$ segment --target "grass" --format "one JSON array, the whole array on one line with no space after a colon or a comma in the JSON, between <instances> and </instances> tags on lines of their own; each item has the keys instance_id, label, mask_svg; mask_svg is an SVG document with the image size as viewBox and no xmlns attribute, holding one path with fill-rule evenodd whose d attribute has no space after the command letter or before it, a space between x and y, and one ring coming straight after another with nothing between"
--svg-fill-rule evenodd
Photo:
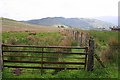
<instances>
[{"instance_id":1,"label":"grass","mask_svg":"<svg viewBox=\"0 0 120 80\"><path fill-rule=\"evenodd\" d=\"M29 31L42 32L57 32L58 30L59 29L54 27L48 26L44 26L29 24L27 23L14 20L5 18L0 18L1 21L2 19L2 31L6 31L4 32L11 31L16 31L14 32L19 31Z\"/></svg>"},{"instance_id":2,"label":"grass","mask_svg":"<svg viewBox=\"0 0 120 80\"><path fill-rule=\"evenodd\" d=\"M41 46L47 45L45 46L50 45L58 45L62 37L59 33L55 32L49 33L51 32L45 33L38 33L35 35L29 35L29 32L3 32L2 37L3 38L2 41L4 44L18 44L23 45L21 44L26 45L24 44L28 45L26 44L33 45L43 45Z\"/></svg>"},{"instance_id":3,"label":"grass","mask_svg":"<svg viewBox=\"0 0 120 80\"><path fill-rule=\"evenodd\" d=\"M115 65L110 66L111 65L106 65L108 66L109 66L109 67L102 69L95 69L94 71L90 72L82 70L65 70L61 71L54 75L48 73L48 74L41 75L40 73L34 73L34 75L33 75L29 73L23 73L19 76L17 76L7 72L7 70L5 70L3 74L3 78L118 78L118 70L115 66Z\"/></svg>"},{"instance_id":4,"label":"grass","mask_svg":"<svg viewBox=\"0 0 120 80\"><path fill-rule=\"evenodd\" d=\"M111 39L115 39L118 40L118 35L119 37L118 32L104 31L89 31L89 34L93 36L95 40L95 42L100 44L102 46L107 46L108 45L108 41Z\"/></svg>"},{"instance_id":5,"label":"grass","mask_svg":"<svg viewBox=\"0 0 120 80\"><path fill-rule=\"evenodd\" d=\"M116 56L112 56L114 57L110 59L114 60L112 62L108 61L109 62L104 61L106 68L102 68L100 64L96 61L95 62L94 71L90 72L83 70L76 70L78 71L72 70L65 70L61 71L56 74L51 74L51 70L46 70L48 71L47 73L43 75L36 73L32 74L26 73L22 73L22 74L18 76L11 74L13 73L8 73L8 69L5 69L3 73L3 78L118 78L118 67L117 58ZM38 33L35 35L29 35L29 33L27 32L13 32L7 33L9 32L3 32L3 42L7 44L24 44L34 45L32 44L39 45L47 45L45 46L54 45L59 45L61 41L64 38L60 34L56 32L50 33ZM101 53L108 49L111 49L109 44L111 39L114 40L118 40L118 34L117 32L103 31L87 31L94 37L95 41L95 53L98 54L101 59L101 55L105 56L103 55L105 54ZM66 60L71 61L72 61L74 60L70 59L70 57L78 58L79 57L75 55L71 55L66 57ZM83 50L72 49L72 52L83 52ZM116 55L120 53L118 53L116 54L116 49L113 49L112 55ZM29 40L27 38L28 36L32 36L33 39ZM77 61L79 61L77 58L76 60L73 61ZM115 60L112 59L114 58ZM11 37L12 35L12 39ZM35 39L35 41L33 40ZM33 42L34 41L34 44Z\"/></svg>"}]
</instances>

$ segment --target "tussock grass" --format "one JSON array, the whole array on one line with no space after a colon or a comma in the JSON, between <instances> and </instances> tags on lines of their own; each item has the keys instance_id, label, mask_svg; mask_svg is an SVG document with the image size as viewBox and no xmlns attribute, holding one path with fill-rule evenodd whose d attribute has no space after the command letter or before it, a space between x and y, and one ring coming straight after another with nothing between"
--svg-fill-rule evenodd
<instances>
[{"instance_id":1,"label":"tussock grass","mask_svg":"<svg viewBox=\"0 0 120 80\"><path fill-rule=\"evenodd\" d=\"M112 78L118 78L118 72L117 55L119 54L118 51L119 42L117 41L118 39L118 34L117 32L103 31L89 31L90 35L92 35L95 39L95 53L99 55L100 59L101 58L103 62L104 60L104 66L105 64L106 68L102 68L99 66L101 66L96 60L95 62L94 71L90 72L89 72L82 70L76 70L78 71L72 70L65 70L61 71L56 74L52 75L51 72L52 71L47 70L48 73L47 73L43 75L37 73L31 74L27 73L23 73L19 76L16 76L11 73L8 73L8 71L6 68L3 73L3 78L82 78L80 79L87 78L107 78L105 79ZM60 34L56 32L52 33L38 33L35 35L29 35L29 32L15 32L11 33L4 32L3 35L3 42L9 44L26 44L33 45L31 44L40 45L48 45L46 46L53 45L75 45L77 44L72 42L74 41L69 41L66 39L65 38L66 43L63 41L64 42L60 41L65 39L60 35ZM28 36L32 36L33 40L35 40L34 42L31 40L27 39ZM79 56L72 55L70 56L66 56L66 58L70 57L74 57L76 58ZM72 51L76 52L80 50L77 50L73 49ZM73 61L78 61L77 59ZM82 52L82 50L79 51ZM118 45L117 47L115 46ZM12 35L12 39L11 37Z\"/></svg>"}]
</instances>

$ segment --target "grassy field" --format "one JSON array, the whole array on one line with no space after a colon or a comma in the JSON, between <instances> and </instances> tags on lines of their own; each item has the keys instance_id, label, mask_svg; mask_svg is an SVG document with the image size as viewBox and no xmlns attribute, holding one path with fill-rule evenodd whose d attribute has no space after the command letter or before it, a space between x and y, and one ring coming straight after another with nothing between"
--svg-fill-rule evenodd
<instances>
[{"instance_id":1,"label":"grassy field","mask_svg":"<svg viewBox=\"0 0 120 80\"><path fill-rule=\"evenodd\" d=\"M72 70L65 70L61 71L54 75L49 73L41 75L40 73L29 74L30 73L24 73L19 76L17 76L9 72L8 73L8 69L5 69L3 73L3 78L118 78L118 45L119 47L118 38L118 32L104 31L86 31L90 33L90 35L94 37L95 41L95 53L99 55L100 59L103 61L106 68L102 68L100 64L95 60L95 64L94 69L95 67L94 71L90 72L89 72L82 70L76 70L78 71ZM2 36L3 38L2 42L6 44L11 44L15 45L18 44L29 45L33 45L50 46L48 45L52 46L56 45L57 46L65 43L61 43L61 40L63 40L63 36L60 33L56 32L43 32L37 33L34 35L29 34L32 32L27 32L23 31L25 32L3 32ZM68 41L68 45L75 45L75 44L71 42L69 43ZM75 51L74 49L73 51Z\"/></svg>"},{"instance_id":2,"label":"grassy field","mask_svg":"<svg viewBox=\"0 0 120 80\"><path fill-rule=\"evenodd\" d=\"M14 44L19 45L20 43L20 45L24 44L22 45L39 45L43 46L46 45L44 46L52 45L50 46L54 45L58 45L60 41L62 38L62 36L57 32L50 32L52 33L49 32L35 33L35 35L31 35L32 32L3 32L3 36L2 34L3 38L3 41L2 42L6 44L12 44L16 45Z\"/></svg>"},{"instance_id":3,"label":"grassy field","mask_svg":"<svg viewBox=\"0 0 120 80\"><path fill-rule=\"evenodd\" d=\"M3 72L3 79L10 78L48 78L108 78L106 79L113 78L118 78L118 58L120 58L118 55L120 53L118 52L120 43L118 41L118 37L119 39L120 35L118 35L118 32L104 31L97 31L92 30L88 31L84 31L84 32L88 32L95 40L95 54L97 54L103 62L106 67L107 68L102 68L98 61L95 58L95 62L94 71L90 72L83 70L65 70L61 71L54 75L50 72L54 72L50 70L45 70L46 74L41 75L40 70L32 70L32 73L28 73L28 72L22 74L18 76L13 74L10 69L5 68ZM2 37L2 41L4 44L21 45L31 45L50 46L76 46L77 44L74 40L68 37L66 38L58 32L59 30L60 29L49 26L46 26L34 25L16 21L11 19L1 18L0 19L1 21L2 19L2 32L3 30ZM68 57L72 57L76 58L79 56L73 55L69 56L67 56L67 58L64 59L67 61L72 61L74 60L70 60ZM82 51L84 50L77 50L73 49L72 52ZM77 58L76 60L73 61L79 61ZM39 55L35 55L33 56L37 56ZM13 65L15 64L11 64L9 65ZM21 60L24 58L20 59ZM28 59L31 60L33 59ZM29 65L31 64L26 64Z\"/></svg>"},{"instance_id":4,"label":"grassy field","mask_svg":"<svg viewBox=\"0 0 120 80\"><path fill-rule=\"evenodd\" d=\"M9 74L7 70L3 72L3 78L109 78L107 79L112 78L118 78L118 72L116 68L113 68L116 66L112 65L108 68L102 69L95 69L94 71L90 72L82 70L78 71L79 70L66 70L59 72L58 73L54 75L50 74L46 74L42 75L39 73L34 73L34 75L31 73L32 74L28 73L24 73L19 76L16 76L10 73Z\"/></svg>"}]
</instances>

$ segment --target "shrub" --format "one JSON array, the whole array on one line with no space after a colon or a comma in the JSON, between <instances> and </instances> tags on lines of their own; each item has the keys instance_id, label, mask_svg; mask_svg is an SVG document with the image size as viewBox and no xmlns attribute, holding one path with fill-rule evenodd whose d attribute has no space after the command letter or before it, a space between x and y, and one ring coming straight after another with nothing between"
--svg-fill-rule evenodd
<instances>
[{"instance_id":1,"label":"shrub","mask_svg":"<svg viewBox=\"0 0 120 80\"><path fill-rule=\"evenodd\" d=\"M10 39L9 37L8 44L12 44L13 45L17 44L17 39L13 37L11 37Z\"/></svg>"},{"instance_id":2,"label":"shrub","mask_svg":"<svg viewBox=\"0 0 120 80\"><path fill-rule=\"evenodd\" d=\"M118 44L119 46L117 39L116 41L113 37L113 39L111 39L108 41L108 45L109 44L107 49L102 51L101 54L103 55L101 57L103 61L108 62L116 62L117 61L118 51Z\"/></svg>"}]
</instances>

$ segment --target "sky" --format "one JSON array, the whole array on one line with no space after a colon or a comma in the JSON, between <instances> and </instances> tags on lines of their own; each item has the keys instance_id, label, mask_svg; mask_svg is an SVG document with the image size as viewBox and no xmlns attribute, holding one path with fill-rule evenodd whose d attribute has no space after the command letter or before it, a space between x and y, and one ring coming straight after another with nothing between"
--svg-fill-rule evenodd
<instances>
[{"instance_id":1,"label":"sky","mask_svg":"<svg viewBox=\"0 0 120 80\"><path fill-rule=\"evenodd\" d=\"M93 17L108 16L118 16L118 4L119 0L0 0L0 17L3 17L18 20L26 20L35 19L39 19L47 17L57 17L74 18L89 18Z\"/></svg>"}]
</instances>

